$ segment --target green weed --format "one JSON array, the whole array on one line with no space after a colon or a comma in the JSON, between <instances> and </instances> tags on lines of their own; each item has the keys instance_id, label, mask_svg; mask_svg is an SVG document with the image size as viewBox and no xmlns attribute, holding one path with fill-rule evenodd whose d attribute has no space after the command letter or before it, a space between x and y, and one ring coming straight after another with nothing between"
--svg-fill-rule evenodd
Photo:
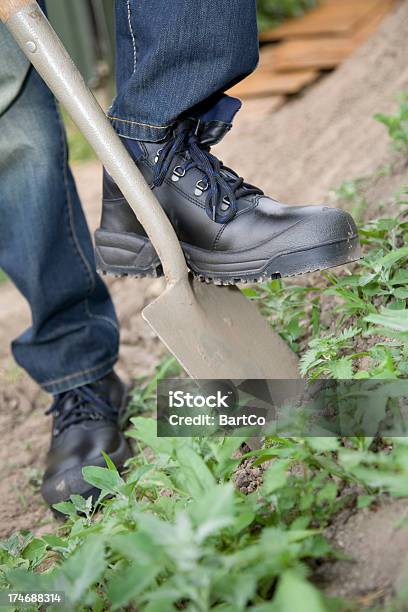
<instances>
[{"instance_id":1,"label":"green weed","mask_svg":"<svg viewBox=\"0 0 408 612\"><path fill-rule=\"evenodd\" d=\"M345 181L336 189L331 192L332 199L336 202L341 201L347 204L353 217L357 222L361 222L363 219L368 206L364 191L369 179L361 177L356 179Z\"/></svg>"},{"instance_id":2,"label":"green weed","mask_svg":"<svg viewBox=\"0 0 408 612\"><path fill-rule=\"evenodd\" d=\"M283 610L328 611L336 608L307 579L309 572L307 561L335 556L320 532L332 515L350 501L349 494L340 494L345 483L359 482L365 488L361 495L361 506L371 502L373 493L386 491L396 496L408 494L408 443L399 439L385 457L370 450L370 441L355 439L346 450L336 439L283 440L268 439L264 449L251 452L257 466L272 461L259 491L246 496L235 489L230 481L239 459L231 457L243 440L239 438L217 439L156 438L156 422L149 418L135 417L129 435L137 439L141 452L130 460L125 481L107 458L107 468L90 467L83 470L89 483L102 489L100 500L103 511L95 521L90 501L77 496L56 507L68 517L58 534L35 537L27 531L14 535L0 544L0 587L24 590L65 591L68 610L118 610L132 604L142 611L185 609L193 611L224 610Z\"/></svg>"},{"instance_id":3,"label":"green weed","mask_svg":"<svg viewBox=\"0 0 408 612\"><path fill-rule=\"evenodd\" d=\"M318 284L308 281L302 286L279 280L275 280L256 289L247 290L247 295L259 301L262 310L273 326L296 352L302 352L301 367L302 375L312 378L389 378L408 377L408 211L403 209L398 217L371 221L359 228L365 255L358 263L336 275L328 270Z\"/></svg>"},{"instance_id":4,"label":"green weed","mask_svg":"<svg viewBox=\"0 0 408 612\"><path fill-rule=\"evenodd\" d=\"M380 113L376 114L374 118L385 125L392 140L393 146L396 150L401 151L406 154L408 154L408 93L404 93L399 96L399 108L396 113L392 115L388 115Z\"/></svg>"}]
</instances>

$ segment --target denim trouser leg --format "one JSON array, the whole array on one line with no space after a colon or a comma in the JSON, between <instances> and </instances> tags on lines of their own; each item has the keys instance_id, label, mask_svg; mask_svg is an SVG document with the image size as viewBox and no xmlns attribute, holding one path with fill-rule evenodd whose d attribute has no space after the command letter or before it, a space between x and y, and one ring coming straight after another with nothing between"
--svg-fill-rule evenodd
<instances>
[{"instance_id":1,"label":"denim trouser leg","mask_svg":"<svg viewBox=\"0 0 408 612\"><path fill-rule=\"evenodd\" d=\"M0 264L28 301L32 315L32 326L13 342L12 348L15 360L46 390L54 394L97 379L109 372L117 358L119 333L114 308L106 288L96 273L90 236L71 173L67 164L67 153L64 133L53 97L36 73L29 65L4 27L0 23Z\"/></svg>"},{"instance_id":2,"label":"denim trouser leg","mask_svg":"<svg viewBox=\"0 0 408 612\"><path fill-rule=\"evenodd\" d=\"M116 0L117 58L116 74L118 94L109 112L114 127L121 136L135 139L157 141L165 138L172 124L180 115L209 101L217 102L221 93L253 71L258 60L258 44L256 14L256 0L164 0Z\"/></svg>"}]
</instances>

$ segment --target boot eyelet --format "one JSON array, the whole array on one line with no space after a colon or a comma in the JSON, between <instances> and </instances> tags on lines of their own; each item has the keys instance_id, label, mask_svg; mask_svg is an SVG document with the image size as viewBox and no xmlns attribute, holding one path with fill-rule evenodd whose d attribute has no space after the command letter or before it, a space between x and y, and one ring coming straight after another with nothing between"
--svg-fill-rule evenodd
<instances>
[{"instance_id":1,"label":"boot eyelet","mask_svg":"<svg viewBox=\"0 0 408 612\"><path fill-rule=\"evenodd\" d=\"M226 211L230 208L230 204L231 204L229 199L228 196L224 196L224 197L222 200L220 207L222 211Z\"/></svg>"},{"instance_id":2,"label":"boot eyelet","mask_svg":"<svg viewBox=\"0 0 408 612\"><path fill-rule=\"evenodd\" d=\"M173 182L177 182L178 181L186 174L186 170L180 166L176 166L173 170L172 179Z\"/></svg>"},{"instance_id":3,"label":"boot eyelet","mask_svg":"<svg viewBox=\"0 0 408 612\"><path fill-rule=\"evenodd\" d=\"M161 148L157 150L156 155L154 159L154 163L157 164L159 160L160 155L163 149L164 148Z\"/></svg>"},{"instance_id":4,"label":"boot eyelet","mask_svg":"<svg viewBox=\"0 0 408 612\"><path fill-rule=\"evenodd\" d=\"M208 183L201 179L196 184L195 193L194 191L195 196L201 196L203 192L207 190L208 188Z\"/></svg>"}]
</instances>

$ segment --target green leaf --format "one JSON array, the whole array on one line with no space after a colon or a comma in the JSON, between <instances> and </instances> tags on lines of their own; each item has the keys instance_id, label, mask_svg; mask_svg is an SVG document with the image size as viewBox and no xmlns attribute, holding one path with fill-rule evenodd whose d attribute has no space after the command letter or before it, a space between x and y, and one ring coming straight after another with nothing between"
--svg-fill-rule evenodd
<instances>
[{"instance_id":1,"label":"green leaf","mask_svg":"<svg viewBox=\"0 0 408 612\"><path fill-rule=\"evenodd\" d=\"M111 578L107 586L107 593L108 599L115 610L124 606L129 603L146 590L153 581L160 569L160 565L142 565L133 563L124 571L122 571Z\"/></svg>"},{"instance_id":2,"label":"green leaf","mask_svg":"<svg viewBox=\"0 0 408 612\"><path fill-rule=\"evenodd\" d=\"M97 466L85 466L82 471L85 481L97 488L105 492L112 493L117 493L118 491L125 483L116 470L115 471Z\"/></svg>"},{"instance_id":3,"label":"green leaf","mask_svg":"<svg viewBox=\"0 0 408 612\"><path fill-rule=\"evenodd\" d=\"M131 533L127 532L126 534L121 534L113 535L108 542L112 550L116 551L119 555L140 565L149 565L160 566L163 555L162 547L156 544L147 532L141 532Z\"/></svg>"},{"instance_id":4,"label":"green leaf","mask_svg":"<svg viewBox=\"0 0 408 612\"><path fill-rule=\"evenodd\" d=\"M49 547L54 548L60 548L64 549L68 546L67 545L66 541L62 538L56 535L52 534L47 534L41 537L47 543Z\"/></svg>"},{"instance_id":5,"label":"green leaf","mask_svg":"<svg viewBox=\"0 0 408 612\"><path fill-rule=\"evenodd\" d=\"M68 597L74 603L81 601L88 589L100 579L107 565L104 550L104 540L99 536L89 536L83 545L70 557L67 560L61 568L61 576L66 579L67 585L65 589Z\"/></svg>"},{"instance_id":6,"label":"green leaf","mask_svg":"<svg viewBox=\"0 0 408 612\"><path fill-rule=\"evenodd\" d=\"M92 496L90 496L86 499L79 495L71 495L70 500L73 504L78 512L85 514L89 514L91 512L92 508Z\"/></svg>"},{"instance_id":7,"label":"green leaf","mask_svg":"<svg viewBox=\"0 0 408 612\"><path fill-rule=\"evenodd\" d=\"M42 561L46 555L47 546L46 542L42 539L34 538L28 545L24 550L22 554L22 557L29 560L35 565Z\"/></svg>"},{"instance_id":8,"label":"green leaf","mask_svg":"<svg viewBox=\"0 0 408 612\"><path fill-rule=\"evenodd\" d=\"M350 358L346 357L341 357L340 359L332 361L329 365L330 370L334 379L351 379L353 375L353 371L352 362Z\"/></svg>"},{"instance_id":9,"label":"green leaf","mask_svg":"<svg viewBox=\"0 0 408 612\"><path fill-rule=\"evenodd\" d=\"M188 515L184 512L179 512L176 516L174 523L161 520L151 514L144 512L139 512L137 518L138 527L142 531L148 533L155 543L163 548L163 553L165 557L169 557L174 561L181 572L190 571L194 568L196 561L200 554L200 550L196 544L195 539L195 533Z\"/></svg>"},{"instance_id":10,"label":"green leaf","mask_svg":"<svg viewBox=\"0 0 408 612\"><path fill-rule=\"evenodd\" d=\"M285 460L276 459L268 468L264 475L263 483L261 488L262 494L269 494L275 492L286 484L288 479L287 470L289 465L289 461Z\"/></svg>"},{"instance_id":11,"label":"green leaf","mask_svg":"<svg viewBox=\"0 0 408 612\"><path fill-rule=\"evenodd\" d=\"M394 285L408 285L408 270L402 269L398 269L392 278L389 282L389 284Z\"/></svg>"},{"instance_id":12,"label":"green leaf","mask_svg":"<svg viewBox=\"0 0 408 612\"><path fill-rule=\"evenodd\" d=\"M32 532L26 531L21 531L12 534L8 539L0 541L0 549L6 550L11 556L15 557L19 556L33 538Z\"/></svg>"},{"instance_id":13,"label":"green leaf","mask_svg":"<svg viewBox=\"0 0 408 612\"><path fill-rule=\"evenodd\" d=\"M316 451L320 452L329 451L336 451L340 445L338 440L334 437L308 437L307 440L307 444Z\"/></svg>"},{"instance_id":14,"label":"green leaf","mask_svg":"<svg viewBox=\"0 0 408 612\"><path fill-rule=\"evenodd\" d=\"M255 299L259 297L259 293L256 289L252 288L245 288L241 289L242 293L248 298L253 299Z\"/></svg>"},{"instance_id":15,"label":"green leaf","mask_svg":"<svg viewBox=\"0 0 408 612\"><path fill-rule=\"evenodd\" d=\"M153 418L140 417L136 417L131 419L132 424L134 425L134 429L129 430L127 433L128 436L136 439L152 449L156 453L171 456L173 452L174 442L172 438L159 438L157 435L157 423Z\"/></svg>"},{"instance_id":16,"label":"green leaf","mask_svg":"<svg viewBox=\"0 0 408 612\"><path fill-rule=\"evenodd\" d=\"M380 313L367 316L364 320L390 329L396 331L404 332L408 332L408 310L395 310L388 308L382 307Z\"/></svg>"},{"instance_id":17,"label":"green leaf","mask_svg":"<svg viewBox=\"0 0 408 612\"><path fill-rule=\"evenodd\" d=\"M309 612L327 612L328 610L318 590L304 578L293 570L289 570L283 573L279 581L275 597L273 601L274 610L281 612L292 612L296 611Z\"/></svg>"},{"instance_id":18,"label":"green leaf","mask_svg":"<svg viewBox=\"0 0 408 612\"><path fill-rule=\"evenodd\" d=\"M396 249L376 261L376 268L382 267L388 269L393 265L401 260L401 259L408 258L408 246L405 246L398 249Z\"/></svg>"},{"instance_id":19,"label":"green leaf","mask_svg":"<svg viewBox=\"0 0 408 612\"><path fill-rule=\"evenodd\" d=\"M325 501L331 502L335 500L337 495L337 486L332 480L324 485L321 490L317 492L316 500L319 504Z\"/></svg>"},{"instance_id":20,"label":"green leaf","mask_svg":"<svg viewBox=\"0 0 408 612\"><path fill-rule=\"evenodd\" d=\"M73 518L73 517L77 517L77 512L75 507L72 501L68 501L64 502L60 502L55 504L53 504L53 508L62 514L68 515L69 516Z\"/></svg>"},{"instance_id":21,"label":"green leaf","mask_svg":"<svg viewBox=\"0 0 408 612\"><path fill-rule=\"evenodd\" d=\"M228 483L223 485L213 486L199 499L195 503L188 511L196 527L196 538L199 543L203 542L207 537L216 533L227 526L232 524L234 520L234 489L232 483Z\"/></svg>"},{"instance_id":22,"label":"green leaf","mask_svg":"<svg viewBox=\"0 0 408 612\"><path fill-rule=\"evenodd\" d=\"M402 300L408 299L408 288L402 287L396 287L393 292L395 297Z\"/></svg>"},{"instance_id":23,"label":"green leaf","mask_svg":"<svg viewBox=\"0 0 408 612\"><path fill-rule=\"evenodd\" d=\"M116 465L113 462L107 453L106 454L103 450L101 451L106 463L108 469L114 472L118 472Z\"/></svg>"},{"instance_id":24,"label":"green leaf","mask_svg":"<svg viewBox=\"0 0 408 612\"><path fill-rule=\"evenodd\" d=\"M215 480L209 469L203 459L189 446L186 444L176 449L176 455L178 463L177 479L179 486L185 489L194 498L198 499L210 488L215 484Z\"/></svg>"},{"instance_id":25,"label":"green leaf","mask_svg":"<svg viewBox=\"0 0 408 612\"><path fill-rule=\"evenodd\" d=\"M376 497L373 495L360 495L358 498L357 503L357 507L361 509L362 508L368 507L374 501Z\"/></svg>"}]
</instances>

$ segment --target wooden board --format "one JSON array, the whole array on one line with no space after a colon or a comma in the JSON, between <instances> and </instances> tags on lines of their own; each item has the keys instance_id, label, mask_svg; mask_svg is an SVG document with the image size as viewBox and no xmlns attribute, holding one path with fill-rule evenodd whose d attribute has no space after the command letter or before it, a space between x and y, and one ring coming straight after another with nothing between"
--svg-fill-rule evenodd
<instances>
[{"instance_id":1,"label":"wooden board","mask_svg":"<svg viewBox=\"0 0 408 612\"><path fill-rule=\"evenodd\" d=\"M318 71L308 70L304 70L287 74L277 74L271 71L263 70L258 70L229 90L228 93L234 96L243 97L266 96L284 94L292 94L296 93L319 77Z\"/></svg>"},{"instance_id":2,"label":"wooden board","mask_svg":"<svg viewBox=\"0 0 408 612\"><path fill-rule=\"evenodd\" d=\"M273 31L269 39L281 41L274 45L265 45L261 47L259 67L256 72L230 90L232 94L245 98L295 94L319 77L319 71L334 68L341 63L377 29L385 16L396 2L396 0L322 0L321 6L303 17L289 21ZM261 40L269 37L261 34Z\"/></svg>"},{"instance_id":3,"label":"wooden board","mask_svg":"<svg viewBox=\"0 0 408 612\"><path fill-rule=\"evenodd\" d=\"M322 35L343 35L352 33L365 19L369 18L371 11L378 9L385 0L326 0L322 5L308 12L304 16L287 21L277 28L260 34L260 40L263 42L291 38Z\"/></svg>"},{"instance_id":4,"label":"wooden board","mask_svg":"<svg viewBox=\"0 0 408 612\"><path fill-rule=\"evenodd\" d=\"M352 39L359 44L364 43L378 28L385 17L392 9L396 2L396 0L382 0L381 4L375 9L377 10L371 12L368 19L357 29Z\"/></svg>"},{"instance_id":5,"label":"wooden board","mask_svg":"<svg viewBox=\"0 0 408 612\"><path fill-rule=\"evenodd\" d=\"M328 36L310 37L286 40L276 45L267 45L262 47L260 55L260 69L272 69L277 72L284 72L302 69L326 69L333 68L342 62L376 30L385 16L396 2L392 0L381 0L381 2L369 15L354 33L344 36Z\"/></svg>"},{"instance_id":6,"label":"wooden board","mask_svg":"<svg viewBox=\"0 0 408 612\"><path fill-rule=\"evenodd\" d=\"M270 66L274 71L279 72L297 71L300 69L326 69L333 68L346 59L354 50L359 45L352 38L320 37L315 39L293 40L286 41L269 50L264 51L262 60L263 66L268 62Z\"/></svg>"}]
</instances>

